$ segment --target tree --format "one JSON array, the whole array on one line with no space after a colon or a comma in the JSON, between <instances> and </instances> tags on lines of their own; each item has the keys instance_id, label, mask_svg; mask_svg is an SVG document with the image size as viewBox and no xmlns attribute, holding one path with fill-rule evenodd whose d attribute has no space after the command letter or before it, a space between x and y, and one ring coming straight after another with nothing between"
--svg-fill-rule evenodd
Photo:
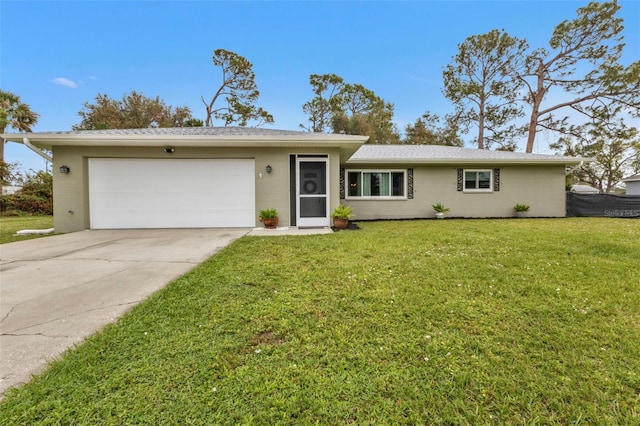
<instances>
[{"instance_id":1,"label":"tree","mask_svg":"<svg viewBox=\"0 0 640 426\"><path fill-rule=\"evenodd\" d=\"M626 176L640 172L640 134L637 128L626 126L623 120L619 120L615 123L604 123L600 121L592 122L585 126L573 127L570 134L559 139L551 148L565 155L589 158L594 160L583 164L572 172L572 177L575 181L587 183L605 193L611 192L621 181Z\"/></svg>"},{"instance_id":2,"label":"tree","mask_svg":"<svg viewBox=\"0 0 640 426\"><path fill-rule=\"evenodd\" d=\"M77 113L83 119L80 123L73 126L74 130L124 129L131 128L168 127L186 127L192 119L190 109L186 107L171 107L158 97L153 99L145 97L142 93L134 92L124 95L120 101L109 98L106 94L98 94L95 99L95 104L85 102L82 110Z\"/></svg>"},{"instance_id":3,"label":"tree","mask_svg":"<svg viewBox=\"0 0 640 426\"><path fill-rule=\"evenodd\" d=\"M571 21L566 20L557 25L549 42L550 49L537 49L528 56L524 71L520 78L525 85L527 93L526 100L531 107L526 152L532 152L538 129L548 129L565 133L568 128L568 117L555 117L561 110L569 108L590 120L607 121L622 112L629 112L636 115L640 114L640 60L624 68L619 62L623 49L623 20L615 16L620 7L615 0L610 2L593 2L577 10L577 17ZM558 101L558 93L564 93L564 100ZM554 101L545 104L552 92Z\"/></svg>"},{"instance_id":4,"label":"tree","mask_svg":"<svg viewBox=\"0 0 640 426\"><path fill-rule=\"evenodd\" d=\"M310 76L310 83L316 96L310 101L303 105L303 111L309 115L310 126L306 127L301 124L302 128L317 132L327 132L363 135L370 136L369 143L378 143L382 144L399 143L400 136L393 122L393 104L386 102L372 91L362 85L345 83L341 77L333 74L317 75Z\"/></svg>"},{"instance_id":5,"label":"tree","mask_svg":"<svg viewBox=\"0 0 640 426\"><path fill-rule=\"evenodd\" d=\"M408 124L405 128L405 139L401 142L405 144L445 145L450 146L463 146L464 144L458 135L457 118L454 116L446 116L444 125L440 125L441 119L437 115L427 111L412 124Z\"/></svg>"},{"instance_id":6,"label":"tree","mask_svg":"<svg viewBox=\"0 0 640 426\"><path fill-rule=\"evenodd\" d=\"M333 114L331 123L333 132L357 135L365 135L370 137L368 143L377 144L396 144L400 142L400 137L393 121L393 104L386 102L372 91L359 84L345 84L336 96Z\"/></svg>"},{"instance_id":7,"label":"tree","mask_svg":"<svg viewBox=\"0 0 640 426\"><path fill-rule=\"evenodd\" d=\"M192 118L184 121L184 127L202 127L204 126L204 122L201 120L196 118Z\"/></svg>"},{"instance_id":8,"label":"tree","mask_svg":"<svg viewBox=\"0 0 640 426\"><path fill-rule=\"evenodd\" d=\"M341 91L344 85L344 80L340 77L334 74L323 74L325 75L312 74L310 77L310 82L315 97L310 101L303 105L303 112L309 115L308 121L311 123L308 127L300 123L300 127L308 131L322 133L331 131L331 123L333 112L336 108L336 102L338 102L337 94Z\"/></svg>"},{"instance_id":9,"label":"tree","mask_svg":"<svg viewBox=\"0 0 640 426\"><path fill-rule=\"evenodd\" d=\"M207 114L205 125L211 127L214 119L223 120L225 126L235 123L245 127L250 120L257 120L256 126L274 123L273 116L263 109L255 106L255 102L258 100L260 93L255 82L255 75L252 69L252 64L245 58L233 52L223 49L216 49L212 58L214 66L219 66L222 71L222 82L208 103L202 95L201 100L205 107ZM216 106L217 100L225 100L224 106Z\"/></svg>"},{"instance_id":10,"label":"tree","mask_svg":"<svg viewBox=\"0 0 640 426\"><path fill-rule=\"evenodd\" d=\"M16 185L20 186L24 183L25 179L24 175L20 169L20 164L17 162L7 163L0 159L0 186L11 185Z\"/></svg>"},{"instance_id":11,"label":"tree","mask_svg":"<svg viewBox=\"0 0 640 426\"><path fill-rule=\"evenodd\" d=\"M522 131L512 121L523 115L522 107L518 103L519 88L522 83L517 76L517 71L522 64L527 45L526 41L512 37L502 30L493 30L485 34L471 36L458 46L458 52L443 72L444 84L444 95L455 104L458 118L464 127L475 126L479 130L475 139L478 149L486 149L496 142L502 146L506 143L510 143Z\"/></svg>"},{"instance_id":12,"label":"tree","mask_svg":"<svg viewBox=\"0 0 640 426\"><path fill-rule=\"evenodd\" d=\"M30 132L32 128L37 122L39 115L31 110L28 104L25 104L20 101L20 97L10 92L0 89L0 134L4 133L7 127L10 127L17 131ZM4 150L5 142L4 138L0 138L0 161L4 163Z\"/></svg>"}]
</instances>

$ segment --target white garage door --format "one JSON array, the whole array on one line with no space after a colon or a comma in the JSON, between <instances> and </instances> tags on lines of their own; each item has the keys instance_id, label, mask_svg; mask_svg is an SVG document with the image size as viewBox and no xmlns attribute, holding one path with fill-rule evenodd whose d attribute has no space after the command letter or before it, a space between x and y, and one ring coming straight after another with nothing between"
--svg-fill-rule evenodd
<instances>
[{"instance_id":1,"label":"white garage door","mask_svg":"<svg viewBox=\"0 0 640 426\"><path fill-rule=\"evenodd\" d=\"M254 160L242 159L101 159L89 159L89 183L90 223L92 229L143 228L249 227L255 226L255 199Z\"/></svg>"}]
</instances>

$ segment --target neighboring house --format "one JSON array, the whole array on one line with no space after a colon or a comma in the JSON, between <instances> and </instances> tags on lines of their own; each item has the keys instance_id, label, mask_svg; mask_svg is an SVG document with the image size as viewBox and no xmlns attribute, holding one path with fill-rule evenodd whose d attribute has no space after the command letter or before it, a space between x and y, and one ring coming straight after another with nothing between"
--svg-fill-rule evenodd
<instances>
[{"instance_id":1,"label":"neighboring house","mask_svg":"<svg viewBox=\"0 0 640 426\"><path fill-rule=\"evenodd\" d=\"M626 195L640 196L640 174L637 174L626 178L621 181L625 183Z\"/></svg>"},{"instance_id":2,"label":"neighboring house","mask_svg":"<svg viewBox=\"0 0 640 426\"><path fill-rule=\"evenodd\" d=\"M571 187L571 192L579 194L599 194L600 192L597 188L584 184L573 184Z\"/></svg>"},{"instance_id":3,"label":"neighboring house","mask_svg":"<svg viewBox=\"0 0 640 426\"><path fill-rule=\"evenodd\" d=\"M451 208L451 217L512 217L515 203L530 204L530 216L565 217L565 167L584 160L576 158L436 146L364 145L368 137L239 127L201 127L4 134L5 139L53 152L54 198L54 225L57 233L87 229L130 228L252 227L260 225L258 214L260 209L273 208L278 210L281 226L313 227L330 225L330 211L341 203L353 205L357 219L433 218L432 204L440 202Z\"/></svg>"},{"instance_id":4,"label":"neighboring house","mask_svg":"<svg viewBox=\"0 0 640 426\"><path fill-rule=\"evenodd\" d=\"M22 186L3 185L1 191L2 195L11 195L16 193L22 189Z\"/></svg>"}]
</instances>

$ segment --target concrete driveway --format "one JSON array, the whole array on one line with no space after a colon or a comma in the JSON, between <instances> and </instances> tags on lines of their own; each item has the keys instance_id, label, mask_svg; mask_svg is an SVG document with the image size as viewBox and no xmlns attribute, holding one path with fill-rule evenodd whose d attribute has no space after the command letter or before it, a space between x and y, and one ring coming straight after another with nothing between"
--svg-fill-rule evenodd
<instances>
[{"instance_id":1,"label":"concrete driveway","mask_svg":"<svg viewBox=\"0 0 640 426\"><path fill-rule=\"evenodd\" d=\"M251 229L222 229L105 230L80 232L0 245L0 393L15 385L28 381L31 375L42 371L50 360L119 317L136 304L171 281L185 273L236 239L248 233Z\"/></svg>"}]
</instances>

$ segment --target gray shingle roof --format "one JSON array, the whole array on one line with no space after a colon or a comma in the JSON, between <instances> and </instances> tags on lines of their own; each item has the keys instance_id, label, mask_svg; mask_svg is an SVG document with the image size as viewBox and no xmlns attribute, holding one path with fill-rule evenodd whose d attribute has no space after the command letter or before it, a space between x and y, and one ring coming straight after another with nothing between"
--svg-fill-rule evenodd
<instances>
[{"instance_id":1,"label":"gray shingle roof","mask_svg":"<svg viewBox=\"0 0 640 426\"><path fill-rule=\"evenodd\" d=\"M38 148L51 149L55 146L66 146L153 147L170 145L177 147L244 147L248 148L277 147L301 147L340 148L341 158L348 158L367 140L367 136L319 133L246 127L186 127L180 128L109 129L105 130L71 131L3 134L4 138L8 141L31 144Z\"/></svg>"},{"instance_id":2,"label":"gray shingle roof","mask_svg":"<svg viewBox=\"0 0 640 426\"><path fill-rule=\"evenodd\" d=\"M635 174L637 175L634 175L627 177L621 180L624 182L636 181L640 181L640 174Z\"/></svg>"},{"instance_id":3,"label":"gray shingle roof","mask_svg":"<svg viewBox=\"0 0 640 426\"><path fill-rule=\"evenodd\" d=\"M577 163L583 160L579 158L537 154L531 154L503 151L494 151L435 145L364 145L346 162L350 164L365 163L440 163L444 164L477 163L557 163L569 164Z\"/></svg>"},{"instance_id":4,"label":"gray shingle roof","mask_svg":"<svg viewBox=\"0 0 640 426\"><path fill-rule=\"evenodd\" d=\"M271 136L275 137L282 136L299 136L312 137L319 134L299 131L246 127L187 127L165 128L118 129L92 130L59 131L49 132L39 132L55 135L149 135L174 136Z\"/></svg>"}]
</instances>

